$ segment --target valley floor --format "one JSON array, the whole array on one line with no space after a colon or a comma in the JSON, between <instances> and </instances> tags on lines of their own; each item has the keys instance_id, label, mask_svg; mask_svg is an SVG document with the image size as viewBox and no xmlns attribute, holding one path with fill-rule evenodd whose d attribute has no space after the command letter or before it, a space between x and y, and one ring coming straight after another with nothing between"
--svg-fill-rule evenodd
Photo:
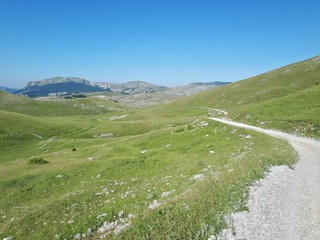
<instances>
[{"instance_id":1,"label":"valley floor","mask_svg":"<svg viewBox=\"0 0 320 240\"><path fill-rule=\"evenodd\" d=\"M319 239L320 235L320 207L319 203L320 199L320 174L320 142L310 139L293 136L285 133L263 129L243 124L215 118L210 119L235 126L249 129L264 133L279 138L287 140L294 148L298 152L299 160L293 170L283 166L273 167L265 179L258 181L250 190L250 196L248 204L249 212L242 212L233 214L228 217L230 229L224 231L221 238L230 240L239 239L287 240L292 239ZM232 235L232 231L236 233L236 238Z\"/></svg>"}]
</instances>

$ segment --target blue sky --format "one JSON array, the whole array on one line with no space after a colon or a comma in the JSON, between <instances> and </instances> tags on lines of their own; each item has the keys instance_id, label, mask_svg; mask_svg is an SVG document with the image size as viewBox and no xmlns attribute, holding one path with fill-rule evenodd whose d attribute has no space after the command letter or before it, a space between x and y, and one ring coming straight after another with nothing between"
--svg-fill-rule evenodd
<instances>
[{"instance_id":1,"label":"blue sky","mask_svg":"<svg viewBox=\"0 0 320 240\"><path fill-rule=\"evenodd\" d=\"M315 56L320 54L320 1L316 0L291 1L286 0L161 0L17 0L0 0L0 85L12 87L23 87L28 81L45 79L56 76L77 76L93 81L122 82L134 80L142 80L160 85L173 86L200 81L237 81L288 64Z\"/></svg>"}]
</instances>

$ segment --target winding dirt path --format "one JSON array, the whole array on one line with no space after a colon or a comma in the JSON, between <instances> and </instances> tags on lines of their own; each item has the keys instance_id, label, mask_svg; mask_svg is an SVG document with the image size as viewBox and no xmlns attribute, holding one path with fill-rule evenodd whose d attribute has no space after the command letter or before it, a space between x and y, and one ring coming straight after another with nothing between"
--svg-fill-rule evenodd
<instances>
[{"instance_id":1,"label":"winding dirt path","mask_svg":"<svg viewBox=\"0 0 320 240\"><path fill-rule=\"evenodd\" d=\"M281 132L271 130L267 130L244 124L216 118L209 119L234 126L253 130L259 132L264 133L277 138L285 139L292 145L299 155L299 159L293 170L285 166L273 167L264 179L260 180L250 188L249 199L248 204L249 212L234 213L229 218L229 223L230 229L225 230L219 239L236 240L244 239L252 240L320 240L320 142L310 139L298 137ZM236 237L231 233L236 233Z\"/></svg>"}]
</instances>

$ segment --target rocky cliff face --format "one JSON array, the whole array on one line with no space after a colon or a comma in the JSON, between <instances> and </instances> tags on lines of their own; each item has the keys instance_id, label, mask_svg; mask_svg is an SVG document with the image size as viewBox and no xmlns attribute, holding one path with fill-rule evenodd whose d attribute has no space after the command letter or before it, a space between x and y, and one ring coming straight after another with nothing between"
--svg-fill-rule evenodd
<instances>
[{"instance_id":1,"label":"rocky cliff face","mask_svg":"<svg viewBox=\"0 0 320 240\"><path fill-rule=\"evenodd\" d=\"M86 92L107 91L92 84L88 81L84 79L72 77L64 78L60 77L56 77L40 81L33 81L28 83L25 88L18 90L15 94L25 95L29 97L36 97L52 95L66 94L73 93L82 92Z\"/></svg>"},{"instance_id":2,"label":"rocky cliff face","mask_svg":"<svg viewBox=\"0 0 320 240\"><path fill-rule=\"evenodd\" d=\"M115 83L95 82L94 84L97 86L101 87L104 89L109 89L114 92L117 92L127 94L147 93L161 92L166 90L169 88L160 86L141 81L129 81L131 82L123 83L119 83L121 84Z\"/></svg>"},{"instance_id":3,"label":"rocky cliff face","mask_svg":"<svg viewBox=\"0 0 320 240\"><path fill-rule=\"evenodd\" d=\"M164 92L168 94L185 95L191 95L210 89L216 87L222 86L227 84L230 82L221 82L215 81L217 82L199 82L193 83L183 86L175 87L168 89L168 90Z\"/></svg>"}]
</instances>

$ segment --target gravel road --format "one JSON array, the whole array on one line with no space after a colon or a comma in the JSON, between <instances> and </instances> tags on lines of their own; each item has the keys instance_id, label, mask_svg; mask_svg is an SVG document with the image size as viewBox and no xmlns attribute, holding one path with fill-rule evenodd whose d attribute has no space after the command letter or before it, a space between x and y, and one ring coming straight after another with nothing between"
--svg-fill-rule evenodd
<instances>
[{"instance_id":1,"label":"gravel road","mask_svg":"<svg viewBox=\"0 0 320 240\"><path fill-rule=\"evenodd\" d=\"M216 118L209 118L226 124L253 130L286 140L292 145L299 155L299 160L292 170L285 166L272 167L264 179L259 180L250 188L248 206L249 212L235 213L225 218L229 223L229 229L225 230L218 239L223 240L302 240L320 240L320 142L310 139L303 138L280 132L271 130L267 130L244 124Z\"/></svg>"}]
</instances>

